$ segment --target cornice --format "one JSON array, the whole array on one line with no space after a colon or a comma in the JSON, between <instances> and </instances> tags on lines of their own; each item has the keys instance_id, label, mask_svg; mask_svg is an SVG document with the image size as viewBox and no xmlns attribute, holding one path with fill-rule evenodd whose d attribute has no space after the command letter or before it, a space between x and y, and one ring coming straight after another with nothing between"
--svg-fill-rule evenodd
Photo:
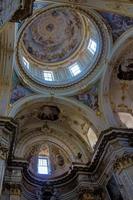
<instances>
[{"instance_id":1,"label":"cornice","mask_svg":"<svg viewBox=\"0 0 133 200\"><path fill-rule=\"evenodd\" d=\"M107 130L102 132L93 155L91 162L87 165L79 163L72 163L72 166L69 171L60 177L56 179L49 179L48 181L57 186L65 185L69 183L73 180L77 180L80 176L84 175L84 176L88 177L88 181L93 182L91 183L97 182L99 168L105 158L105 155L109 153L106 151L110 144L114 145L113 144L115 141L115 149L111 148L111 154L110 151L108 157L111 161L112 154L114 150L116 153L116 149L121 149L126 148L126 154L123 150L121 155L118 154L114 160L112 162L112 166L116 171L117 167L119 169L123 166L123 167L128 165L124 165L121 165L121 163L131 164L133 161L133 142L133 129L123 129L111 128ZM30 174L27 170L27 169L26 165L23 165L23 163L19 161L12 161L12 162L8 164L13 167L19 166L23 168L23 176L24 176L26 181L27 181L31 184L34 182L35 185L42 185L46 180L41 182L40 180L35 180ZM103 166L102 171L104 171L105 170Z\"/></svg>"}]
</instances>

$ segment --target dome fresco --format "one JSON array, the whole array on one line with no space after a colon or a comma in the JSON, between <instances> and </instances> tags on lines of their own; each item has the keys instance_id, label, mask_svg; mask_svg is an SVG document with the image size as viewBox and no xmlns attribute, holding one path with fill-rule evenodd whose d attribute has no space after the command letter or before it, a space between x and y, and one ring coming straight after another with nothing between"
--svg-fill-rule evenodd
<instances>
[{"instance_id":1,"label":"dome fresco","mask_svg":"<svg viewBox=\"0 0 133 200\"><path fill-rule=\"evenodd\" d=\"M50 63L59 62L64 60L74 53L82 42L83 32L83 24L82 19L78 13L71 9L59 8L55 9L53 8L51 9L46 11L38 16L30 25L25 31L25 32L23 36L23 42L26 49L31 56L38 61L45 63Z\"/></svg>"},{"instance_id":2,"label":"dome fresco","mask_svg":"<svg viewBox=\"0 0 133 200\"><path fill-rule=\"evenodd\" d=\"M23 24L21 28L18 33L18 37L16 57L16 71L22 78L28 86L36 92L47 93L51 92L55 93L63 94L67 94L74 93L80 89L78 88L85 87L87 83L88 85L93 79L97 79L98 74L102 71L102 67L104 59L108 52L108 38L110 41L108 30L99 15L93 11L89 11L88 13L84 10L67 6L60 5L58 6L48 6L38 11L34 12L33 16L26 20Z\"/></svg>"}]
</instances>

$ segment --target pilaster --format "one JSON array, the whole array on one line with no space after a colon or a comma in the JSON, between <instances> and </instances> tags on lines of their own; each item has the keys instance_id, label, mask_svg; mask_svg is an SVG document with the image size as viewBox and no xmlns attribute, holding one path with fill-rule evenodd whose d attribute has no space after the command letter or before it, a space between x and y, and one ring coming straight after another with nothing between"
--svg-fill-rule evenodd
<instances>
[{"instance_id":1,"label":"pilaster","mask_svg":"<svg viewBox=\"0 0 133 200\"><path fill-rule=\"evenodd\" d=\"M7 23L6 27L5 28L1 33L0 31L0 103L0 115L3 116L7 116L8 111L10 103L10 97L11 93L13 68L14 56L15 37L16 33L15 23Z\"/></svg>"},{"instance_id":2,"label":"pilaster","mask_svg":"<svg viewBox=\"0 0 133 200\"><path fill-rule=\"evenodd\" d=\"M9 118L0 118L0 196L1 194L2 189L4 174L5 174L5 170L7 163L7 159L10 157L13 150L13 140L14 140L17 128L17 124L11 119Z\"/></svg>"}]
</instances>

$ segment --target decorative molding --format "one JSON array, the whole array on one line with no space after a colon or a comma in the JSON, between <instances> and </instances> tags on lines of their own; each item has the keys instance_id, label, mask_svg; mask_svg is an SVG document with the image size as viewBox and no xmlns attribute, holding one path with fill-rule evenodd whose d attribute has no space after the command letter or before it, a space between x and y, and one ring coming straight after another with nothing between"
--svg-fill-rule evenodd
<instances>
[{"instance_id":1,"label":"decorative molding","mask_svg":"<svg viewBox=\"0 0 133 200\"><path fill-rule=\"evenodd\" d=\"M119 172L126 168L131 167L129 166L133 166L133 153L130 153L123 155L123 157L118 158L115 163L113 167L114 167L114 170Z\"/></svg>"},{"instance_id":2,"label":"decorative molding","mask_svg":"<svg viewBox=\"0 0 133 200\"><path fill-rule=\"evenodd\" d=\"M87 184L92 185L92 189L94 189L94 185L98 187L99 189L99 180L100 176L105 176L105 179L109 179L106 176L106 166L103 165L103 160L104 162L107 156L109 160L112 160L111 163L108 174L120 169L121 169L121 166L126 167L133 163L133 150L132 146L133 136L133 129L121 129L111 128L107 130L102 132L98 142L91 162L87 165L79 163L72 163L72 166L69 171L62 176L57 179L49 179L48 182L57 187L68 187L71 183L71 181L74 185L73 184L73 189L78 188L83 188L79 186L85 181ZM28 180L28 183L33 186L33 181L34 183L34 187L38 187L36 186L42 187L45 182L47 182L47 180L35 180L34 177L27 173L27 166L26 162L22 162L18 160L12 160L12 163L10 163L10 167L14 168L15 166L23 168L23 177L25 184ZM105 194L104 195L104 191L99 198L102 199ZM120 155L116 153L118 148ZM115 153L115 159L111 156ZM113 147L113 143L115 147L114 149ZM94 190L98 191L100 190L96 189ZM98 198L96 195L95 193L95 197ZM122 150L120 154L120 150L120 149ZM108 145L112 145L111 147ZM125 152L126 149L126 154ZM104 175L101 174L103 173Z\"/></svg>"}]
</instances>

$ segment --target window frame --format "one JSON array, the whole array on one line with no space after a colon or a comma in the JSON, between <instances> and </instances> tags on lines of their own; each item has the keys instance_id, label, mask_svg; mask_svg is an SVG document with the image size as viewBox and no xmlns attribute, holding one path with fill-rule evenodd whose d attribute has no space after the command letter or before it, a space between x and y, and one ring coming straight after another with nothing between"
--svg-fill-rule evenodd
<instances>
[{"instance_id":1,"label":"window frame","mask_svg":"<svg viewBox=\"0 0 133 200\"><path fill-rule=\"evenodd\" d=\"M54 76L52 71L43 71L43 77L45 81L54 81Z\"/></svg>"},{"instance_id":2,"label":"window frame","mask_svg":"<svg viewBox=\"0 0 133 200\"><path fill-rule=\"evenodd\" d=\"M81 72L81 70L78 64L79 63L75 63L69 67L69 70L72 76L74 77L80 74Z\"/></svg>"},{"instance_id":3,"label":"window frame","mask_svg":"<svg viewBox=\"0 0 133 200\"><path fill-rule=\"evenodd\" d=\"M29 67L29 63L25 57L23 57L23 61L24 65L28 70L30 66Z\"/></svg>"},{"instance_id":4,"label":"window frame","mask_svg":"<svg viewBox=\"0 0 133 200\"><path fill-rule=\"evenodd\" d=\"M49 161L48 157L44 156L40 156L39 154L38 159L37 166L37 170L38 174L43 175L49 175L49 170L50 172L49 165ZM43 161L46 161L46 164L44 164ZM42 163L40 162L41 160L42 162Z\"/></svg>"},{"instance_id":5,"label":"window frame","mask_svg":"<svg viewBox=\"0 0 133 200\"><path fill-rule=\"evenodd\" d=\"M90 39L89 42L87 49L94 55L96 51L97 47L97 43L94 41L96 40Z\"/></svg>"}]
</instances>

